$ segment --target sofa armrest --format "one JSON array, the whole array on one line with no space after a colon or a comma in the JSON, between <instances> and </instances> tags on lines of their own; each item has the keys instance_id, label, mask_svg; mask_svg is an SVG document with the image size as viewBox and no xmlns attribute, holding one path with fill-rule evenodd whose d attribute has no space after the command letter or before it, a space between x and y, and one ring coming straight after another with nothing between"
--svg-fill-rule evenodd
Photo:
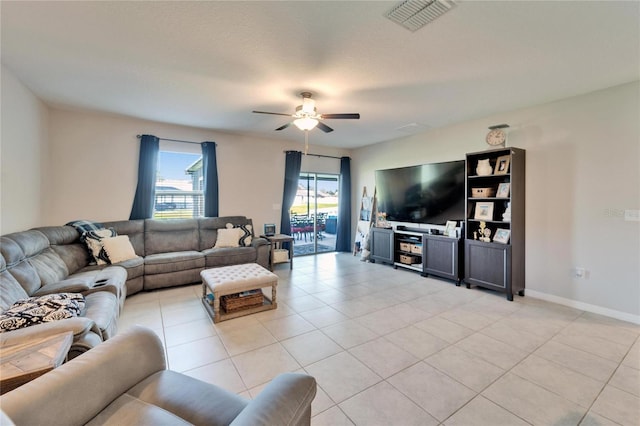
<instances>
[{"instance_id":1,"label":"sofa armrest","mask_svg":"<svg viewBox=\"0 0 640 426\"><path fill-rule=\"evenodd\" d=\"M267 239L260 237L254 237L252 240L251 246L256 248L260 246L269 245L270 245L269 241Z\"/></svg>"},{"instance_id":2,"label":"sofa armrest","mask_svg":"<svg viewBox=\"0 0 640 426\"><path fill-rule=\"evenodd\" d=\"M69 279L45 285L33 293L32 296L37 297L50 294L69 292L70 293L84 293L88 291L92 288L92 281L85 279Z\"/></svg>"},{"instance_id":3,"label":"sofa armrest","mask_svg":"<svg viewBox=\"0 0 640 426\"><path fill-rule=\"evenodd\" d=\"M81 276L67 278L58 282L45 285L33 293L32 296L41 296L50 294L70 292L71 293L81 293L85 295L98 291L108 291L120 298L120 291L110 278L108 274L99 273L98 275L90 274L77 274Z\"/></svg>"},{"instance_id":4,"label":"sofa armrest","mask_svg":"<svg viewBox=\"0 0 640 426\"><path fill-rule=\"evenodd\" d=\"M305 374L291 373L284 373L272 380L258 396L247 405L231 424L235 426L276 425L310 425L311 404L316 394L317 386L314 378Z\"/></svg>"},{"instance_id":5,"label":"sofa armrest","mask_svg":"<svg viewBox=\"0 0 640 426\"><path fill-rule=\"evenodd\" d=\"M2 333L0 333L0 346L6 346L24 343L35 340L40 340L53 335L69 331L73 333L75 340L88 333L93 332L100 336L101 332L94 322L90 319L85 317L74 317L55 321L42 323L31 326Z\"/></svg>"},{"instance_id":6,"label":"sofa armrest","mask_svg":"<svg viewBox=\"0 0 640 426\"><path fill-rule=\"evenodd\" d=\"M53 420L56 424L85 424L100 412L114 400L136 384L150 375L166 368L163 347L159 339L151 330L137 326L124 333L116 336L54 370L0 397L2 409L15 424L22 425L50 424Z\"/></svg>"}]
</instances>

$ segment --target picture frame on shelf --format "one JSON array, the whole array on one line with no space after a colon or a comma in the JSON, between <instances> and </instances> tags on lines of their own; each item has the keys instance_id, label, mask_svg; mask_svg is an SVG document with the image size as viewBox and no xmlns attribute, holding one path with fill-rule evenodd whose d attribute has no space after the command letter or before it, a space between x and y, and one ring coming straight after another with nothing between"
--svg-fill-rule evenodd
<instances>
[{"instance_id":1,"label":"picture frame on shelf","mask_svg":"<svg viewBox=\"0 0 640 426\"><path fill-rule=\"evenodd\" d=\"M497 158L494 170L494 175L501 175L508 174L509 172L510 159L510 155L504 155Z\"/></svg>"},{"instance_id":2,"label":"picture frame on shelf","mask_svg":"<svg viewBox=\"0 0 640 426\"><path fill-rule=\"evenodd\" d=\"M508 244L509 243L510 235L510 230L508 229L504 229L500 228L498 229L497 229L493 239L493 242L504 244Z\"/></svg>"},{"instance_id":3,"label":"picture frame on shelf","mask_svg":"<svg viewBox=\"0 0 640 426\"><path fill-rule=\"evenodd\" d=\"M477 202L475 206L474 219L481 220L486 220L490 221L493 220L494 202Z\"/></svg>"},{"instance_id":4,"label":"picture frame on shelf","mask_svg":"<svg viewBox=\"0 0 640 426\"><path fill-rule=\"evenodd\" d=\"M444 235L450 237L456 237L456 230L457 222L455 221L447 221L445 226Z\"/></svg>"},{"instance_id":5,"label":"picture frame on shelf","mask_svg":"<svg viewBox=\"0 0 640 426\"><path fill-rule=\"evenodd\" d=\"M496 197L499 198L509 198L510 192L510 183L500 183L497 190Z\"/></svg>"}]
</instances>

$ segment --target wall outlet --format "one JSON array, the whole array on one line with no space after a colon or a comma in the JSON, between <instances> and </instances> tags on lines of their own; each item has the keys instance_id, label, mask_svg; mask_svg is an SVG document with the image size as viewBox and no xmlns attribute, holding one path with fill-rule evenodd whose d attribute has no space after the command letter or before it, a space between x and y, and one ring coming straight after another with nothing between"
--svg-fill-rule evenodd
<instances>
[{"instance_id":1,"label":"wall outlet","mask_svg":"<svg viewBox=\"0 0 640 426\"><path fill-rule=\"evenodd\" d=\"M634 210L628 209L624 211L624 220L627 221L640 221L640 210Z\"/></svg>"},{"instance_id":2,"label":"wall outlet","mask_svg":"<svg viewBox=\"0 0 640 426\"><path fill-rule=\"evenodd\" d=\"M605 209L604 210L604 217L611 218L621 218L625 217L625 210L621 209L611 208L607 208Z\"/></svg>"}]
</instances>

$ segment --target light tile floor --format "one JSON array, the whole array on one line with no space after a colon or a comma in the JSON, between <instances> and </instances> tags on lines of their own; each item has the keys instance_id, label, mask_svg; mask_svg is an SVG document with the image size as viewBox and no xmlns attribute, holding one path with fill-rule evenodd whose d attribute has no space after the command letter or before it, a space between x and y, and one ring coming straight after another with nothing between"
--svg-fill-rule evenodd
<instances>
[{"instance_id":1,"label":"light tile floor","mask_svg":"<svg viewBox=\"0 0 640 426\"><path fill-rule=\"evenodd\" d=\"M127 299L119 324L121 331L135 323L151 327L165 343L169 368L212 383L251 399L272 379L281 372L307 372L318 380L318 392L312 407L312 425L568 425L640 425L640 326L527 297L508 302L502 294L456 286L450 281L421 277L418 273L364 262L349 254L331 253L295 258L293 271L286 265L279 265L278 309L213 325L200 303L201 285L141 293Z\"/></svg>"}]
</instances>

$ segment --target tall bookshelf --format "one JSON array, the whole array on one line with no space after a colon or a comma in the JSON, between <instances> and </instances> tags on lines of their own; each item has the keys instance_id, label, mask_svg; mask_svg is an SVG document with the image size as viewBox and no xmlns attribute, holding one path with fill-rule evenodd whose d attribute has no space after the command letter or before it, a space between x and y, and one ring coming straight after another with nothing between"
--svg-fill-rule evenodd
<instances>
[{"instance_id":1,"label":"tall bookshelf","mask_svg":"<svg viewBox=\"0 0 640 426\"><path fill-rule=\"evenodd\" d=\"M465 243L465 284L469 288L473 285L504 292L508 300L512 301L515 293L524 296L525 282L525 150L517 148L502 148L466 154L466 200ZM484 170L478 168L478 164L485 165ZM487 162L491 169L488 174ZM503 238L508 234L508 239Z\"/></svg>"}]
</instances>

